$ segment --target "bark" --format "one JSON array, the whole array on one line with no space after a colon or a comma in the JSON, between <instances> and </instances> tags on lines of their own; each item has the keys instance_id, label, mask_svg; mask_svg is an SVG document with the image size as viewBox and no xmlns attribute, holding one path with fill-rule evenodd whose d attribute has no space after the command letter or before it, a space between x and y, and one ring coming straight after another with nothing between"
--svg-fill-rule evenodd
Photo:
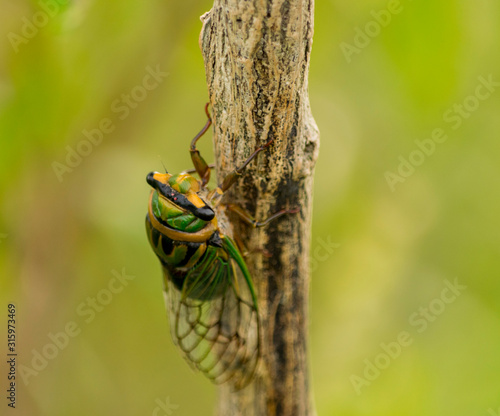
<instances>
[{"instance_id":1,"label":"bark","mask_svg":"<svg viewBox=\"0 0 500 416\"><path fill-rule=\"evenodd\" d=\"M256 415L310 416L315 414L310 386L308 363L308 314L309 258L313 173L319 145L319 133L310 111L307 79L312 41L314 0L215 0L212 10L202 16L203 26L200 38L214 123L214 141L218 180L244 161L255 148L273 138L274 144L258 156L224 198L228 202L239 204L261 220L282 209L299 207L301 212L282 217L264 228L252 229L231 215L234 231L242 237L251 253L246 259L257 289L262 327L263 355L256 380L240 392L232 392L229 386L221 386L217 416ZM265 249L271 256L262 255Z\"/></svg>"}]
</instances>

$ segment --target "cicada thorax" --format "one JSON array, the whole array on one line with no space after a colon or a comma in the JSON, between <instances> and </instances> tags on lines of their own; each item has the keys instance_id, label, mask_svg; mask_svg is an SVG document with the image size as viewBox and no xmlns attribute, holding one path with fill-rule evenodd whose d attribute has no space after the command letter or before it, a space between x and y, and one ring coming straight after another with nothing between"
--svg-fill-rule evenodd
<instances>
[{"instance_id":1,"label":"cicada thorax","mask_svg":"<svg viewBox=\"0 0 500 416\"><path fill-rule=\"evenodd\" d=\"M169 279L179 291L183 291L185 296L192 299L209 300L219 297L226 290L229 279L229 255L222 247L215 214L203 198L197 181L189 175L183 174L174 176L155 174L148 181L156 185L150 196L149 208L146 223L150 243L164 269L165 279Z\"/></svg>"},{"instance_id":2,"label":"cicada thorax","mask_svg":"<svg viewBox=\"0 0 500 416\"><path fill-rule=\"evenodd\" d=\"M205 228L208 222L196 216L192 213L181 208L175 205L168 200L164 198L160 201L160 197L157 191L153 191L151 198L152 210L156 218L160 219L165 225L175 230L188 233L195 233Z\"/></svg>"}]
</instances>

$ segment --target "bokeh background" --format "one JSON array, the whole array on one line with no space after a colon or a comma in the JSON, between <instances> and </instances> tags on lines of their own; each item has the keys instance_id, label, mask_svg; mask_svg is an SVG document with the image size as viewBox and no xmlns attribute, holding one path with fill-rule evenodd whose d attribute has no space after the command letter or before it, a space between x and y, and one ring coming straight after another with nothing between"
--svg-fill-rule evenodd
<instances>
[{"instance_id":1,"label":"bokeh background","mask_svg":"<svg viewBox=\"0 0 500 416\"><path fill-rule=\"evenodd\" d=\"M493 84L488 94L478 77L500 81L500 3L488 0L349 1L318 1L310 76L310 102L321 133L321 150L316 172L313 231L310 356L317 415L357 416L362 415L496 415L500 406L500 144L500 88ZM97 0L62 1L51 17L38 1L0 0L0 309L5 327L8 302L17 304L19 364L32 369L32 359L72 321L81 332L38 371L18 375L18 414L34 416L82 415L211 415L217 390L202 377L192 373L171 344L162 296L159 265L148 245L143 224L149 190L144 178L147 172L162 169L162 161L172 173L190 166L188 142L204 122L203 105L207 99L202 58L198 48L199 16L210 8L210 0L161 1ZM53 163L65 164L68 151L81 145L85 130L97 129L108 118L113 128L95 147L69 170L57 176ZM80 305L108 287L114 269L135 277L87 322ZM169 74L141 99L118 111L123 96L142 84L149 67ZM449 138L422 159L416 141L429 140L434 130L441 128ZM392 345L405 330L412 342L386 363L381 344ZM6 390L6 337L1 335L0 391ZM441 300L446 282L462 284L458 298ZM170 404L171 413L154 413L159 401ZM391 186L386 177L402 173L406 175ZM211 142L207 139L200 148L210 156ZM452 123L450 112L463 111ZM366 370L377 361L382 370ZM419 166L402 166L411 158ZM2 415L7 402L2 397Z\"/></svg>"}]
</instances>

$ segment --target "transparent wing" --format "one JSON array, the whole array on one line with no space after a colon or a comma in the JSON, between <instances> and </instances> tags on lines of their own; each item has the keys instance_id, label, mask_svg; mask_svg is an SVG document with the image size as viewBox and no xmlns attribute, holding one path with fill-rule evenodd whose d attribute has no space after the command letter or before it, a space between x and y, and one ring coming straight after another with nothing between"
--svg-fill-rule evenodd
<instances>
[{"instance_id":1,"label":"transparent wing","mask_svg":"<svg viewBox=\"0 0 500 416\"><path fill-rule=\"evenodd\" d=\"M226 259L216 256L209 267L191 270L185 278L182 290L178 289L166 271L165 282L166 303L168 308L172 338L188 362L217 384L230 381L236 389L241 389L250 382L256 370L260 355L260 327L255 295L251 279L239 253L233 254L227 252Z\"/></svg>"}]
</instances>

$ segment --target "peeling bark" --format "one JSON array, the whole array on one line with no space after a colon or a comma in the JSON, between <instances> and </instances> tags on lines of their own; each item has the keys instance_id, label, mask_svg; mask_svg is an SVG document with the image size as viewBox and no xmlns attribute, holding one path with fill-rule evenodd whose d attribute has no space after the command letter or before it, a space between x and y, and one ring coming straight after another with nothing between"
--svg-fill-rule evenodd
<instances>
[{"instance_id":1,"label":"peeling bark","mask_svg":"<svg viewBox=\"0 0 500 416\"><path fill-rule=\"evenodd\" d=\"M217 414L222 416L255 415L311 416L315 414L310 390L307 347L310 227L311 222L313 173L319 145L319 134L310 110L308 95L308 71L313 32L313 18L314 0L215 0L212 10L202 16L203 26L200 38L214 123L214 144L219 181L249 156L255 148L273 138L273 145L259 155L225 197L226 201L240 205L261 220L282 209L300 207L300 213L284 216L261 229L253 229L231 216L234 232L242 236L252 254L246 259L257 289L262 327L263 357L256 380L241 392L231 392L229 386L221 386ZM272 257L263 256L261 249L267 250Z\"/></svg>"}]
</instances>

